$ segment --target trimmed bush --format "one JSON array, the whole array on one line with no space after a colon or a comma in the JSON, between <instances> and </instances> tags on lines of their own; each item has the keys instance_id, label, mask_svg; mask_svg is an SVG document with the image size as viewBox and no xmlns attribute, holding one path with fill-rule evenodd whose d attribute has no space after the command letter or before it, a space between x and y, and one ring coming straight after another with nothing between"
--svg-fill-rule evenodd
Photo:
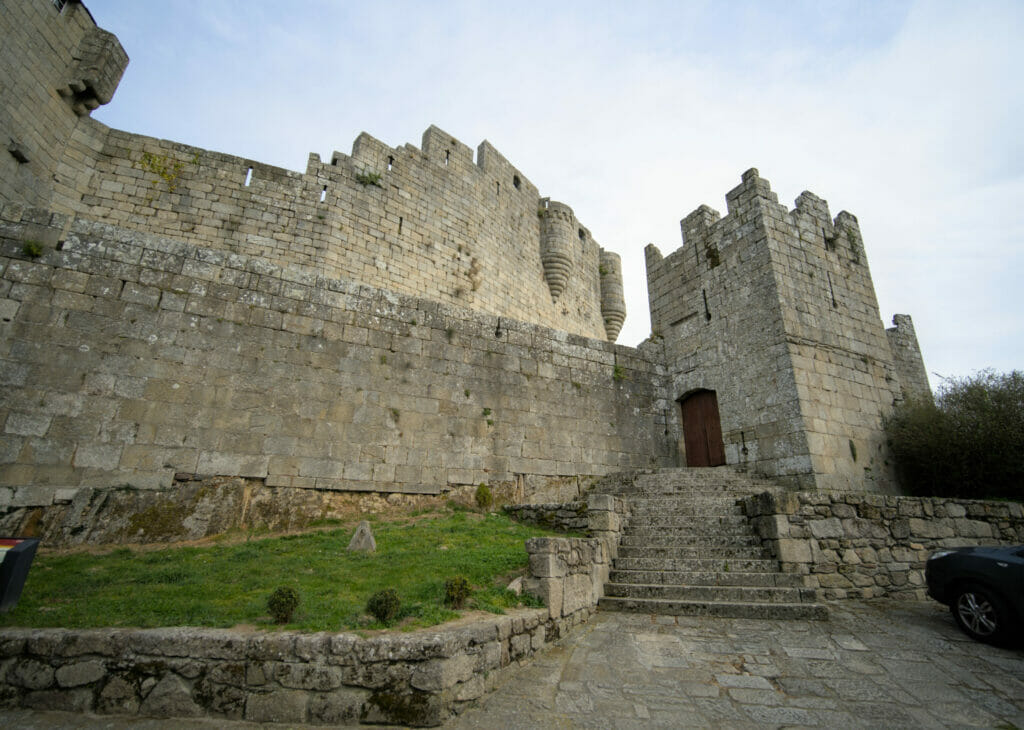
<instances>
[{"instance_id":1,"label":"trimmed bush","mask_svg":"<svg viewBox=\"0 0 1024 730\"><path fill-rule=\"evenodd\" d=\"M493 494L487 485L482 482L475 491L475 500L478 507L483 510L489 509L493 503Z\"/></svg>"},{"instance_id":2,"label":"trimmed bush","mask_svg":"<svg viewBox=\"0 0 1024 730\"><path fill-rule=\"evenodd\" d=\"M904 488L914 495L971 498L1001 498L1021 500L1024 496L1024 374L1019 371L1001 375L987 369L970 377L945 380L934 400L911 400L898 406L885 425L897 472Z\"/></svg>"},{"instance_id":3,"label":"trimmed bush","mask_svg":"<svg viewBox=\"0 0 1024 730\"><path fill-rule=\"evenodd\" d=\"M268 599L267 604L268 610L275 623L282 624L289 623L295 610L299 604L299 595L294 588L287 586L281 586L276 588Z\"/></svg>"},{"instance_id":4,"label":"trimmed bush","mask_svg":"<svg viewBox=\"0 0 1024 730\"><path fill-rule=\"evenodd\" d=\"M395 590L388 588L380 591L371 596L366 605L366 610L383 624L388 625L393 622L398 615L401 604L400 598Z\"/></svg>"},{"instance_id":5,"label":"trimmed bush","mask_svg":"<svg viewBox=\"0 0 1024 730\"><path fill-rule=\"evenodd\" d=\"M463 608L470 594L470 585L468 580L465 576L459 575L445 581L445 605L455 609L459 609Z\"/></svg>"}]
</instances>

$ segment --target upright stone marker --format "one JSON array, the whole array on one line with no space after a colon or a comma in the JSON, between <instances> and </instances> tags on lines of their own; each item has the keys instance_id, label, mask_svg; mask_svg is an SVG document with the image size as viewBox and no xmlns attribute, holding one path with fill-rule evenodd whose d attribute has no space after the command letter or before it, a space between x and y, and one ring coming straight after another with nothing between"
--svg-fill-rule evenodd
<instances>
[{"instance_id":1,"label":"upright stone marker","mask_svg":"<svg viewBox=\"0 0 1024 730\"><path fill-rule=\"evenodd\" d=\"M350 551L354 551L374 552L376 548L375 540L370 527L369 522L364 520L360 522L347 548Z\"/></svg>"}]
</instances>

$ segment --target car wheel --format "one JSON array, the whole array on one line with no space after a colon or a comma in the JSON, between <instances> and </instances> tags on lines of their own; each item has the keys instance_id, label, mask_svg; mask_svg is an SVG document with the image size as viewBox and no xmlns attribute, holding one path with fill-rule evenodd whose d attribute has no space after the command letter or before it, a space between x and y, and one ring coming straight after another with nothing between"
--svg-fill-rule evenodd
<instances>
[{"instance_id":1,"label":"car wheel","mask_svg":"<svg viewBox=\"0 0 1024 730\"><path fill-rule=\"evenodd\" d=\"M1000 643L1006 639L1009 633L1008 614L1005 605L999 596L988 589L975 584L967 584L956 589L955 598L950 607L957 624L967 635L976 640L991 643Z\"/></svg>"}]
</instances>

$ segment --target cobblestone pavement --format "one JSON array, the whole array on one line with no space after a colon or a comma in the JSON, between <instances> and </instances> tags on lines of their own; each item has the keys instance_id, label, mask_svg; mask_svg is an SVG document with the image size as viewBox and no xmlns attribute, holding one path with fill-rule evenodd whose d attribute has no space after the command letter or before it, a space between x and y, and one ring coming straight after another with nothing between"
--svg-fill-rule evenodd
<instances>
[{"instance_id":1,"label":"cobblestone pavement","mask_svg":"<svg viewBox=\"0 0 1024 730\"><path fill-rule=\"evenodd\" d=\"M831 621L819 622L695 618L603 613L524 669L477 706L448 724L447 728L744 728L748 727L909 728L961 727L1024 728L1024 651L977 644L960 633L947 610L934 602L882 601L831 604Z\"/></svg>"},{"instance_id":2,"label":"cobblestone pavement","mask_svg":"<svg viewBox=\"0 0 1024 730\"><path fill-rule=\"evenodd\" d=\"M1024 728L1024 650L996 648L973 642L959 632L947 610L934 602L883 601L831 603L831 621L821 622L669 617L600 612L591 622L515 673L489 697L446 725L446 730L477 728L762 728L795 727L864 728L924 728L947 727ZM0 727L170 730L180 728L228 728L244 730L279 726L217 720L169 720L100 717L51 712L0 711Z\"/></svg>"}]
</instances>

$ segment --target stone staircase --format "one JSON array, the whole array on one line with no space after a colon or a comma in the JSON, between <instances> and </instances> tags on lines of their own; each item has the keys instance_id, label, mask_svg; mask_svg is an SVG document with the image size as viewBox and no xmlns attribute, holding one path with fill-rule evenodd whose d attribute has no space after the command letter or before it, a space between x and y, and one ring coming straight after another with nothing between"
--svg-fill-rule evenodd
<instances>
[{"instance_id":1,"label":"stone staircase","mask_svg":"<svg viewBox=\"0 0 1024 730\"><path fill-rule=\"evenodd\" d=\"M594 488L594 492L626 497L632 511L599 606L603 609L656 614L785 619L828 619L827 607L816 602L815 590L802 587L799 576L780 572L778 563L767 553L743 512L739 500L748 495L778 488L775 484L746 476L726 467L671 469L615 475L604 478Z\"/></svg>"}]
</instances>

